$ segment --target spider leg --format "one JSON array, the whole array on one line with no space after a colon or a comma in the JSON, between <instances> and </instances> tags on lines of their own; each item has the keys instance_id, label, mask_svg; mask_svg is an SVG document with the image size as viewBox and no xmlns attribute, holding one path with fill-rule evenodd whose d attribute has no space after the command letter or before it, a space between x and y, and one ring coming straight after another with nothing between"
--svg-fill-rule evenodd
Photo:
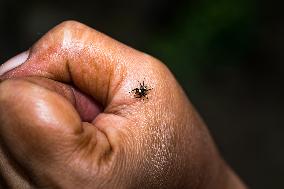
<instances>
[{"instance_id":1,"label":"spider leg","mask_svg":"<svg viewBox=\"0 0 284 189\"><path fill-rule=\"evenodd\" d=\"M137 89L139 88L134 88L136 89L131 90L131 92L139 90Z\"/></svg>"}]
</instances>

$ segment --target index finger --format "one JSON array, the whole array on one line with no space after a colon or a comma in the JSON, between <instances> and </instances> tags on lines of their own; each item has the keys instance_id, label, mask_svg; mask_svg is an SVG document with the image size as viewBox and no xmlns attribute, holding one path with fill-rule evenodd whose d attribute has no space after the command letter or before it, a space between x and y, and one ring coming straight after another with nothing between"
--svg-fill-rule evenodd
<instances>
[{"instance_id":1,"label":"index finger","mask_svg":"<svg viewBox=\"0 0 284 189\"><path fill-rule=\"evenodd\" d=\"M127 95L129 91L137 86L137 80L149 83L151 80L151 86L155 86L155 80L151 78L153 74L157 74L153 68L153 58L144 53L135 50L119 42L114 40L99 32L82 24L72 21L67 21L54 28L45 35L31 48L28 60L22 65L16 69L4 75L5 78L13 77L32 76L40 76L66 83L71 83L84 92L92 96L97 100L106 106L119 90L122 86L126 86L124 93ZM126 77L131 83L124 83Z\"/></svg>"}]
</instances>

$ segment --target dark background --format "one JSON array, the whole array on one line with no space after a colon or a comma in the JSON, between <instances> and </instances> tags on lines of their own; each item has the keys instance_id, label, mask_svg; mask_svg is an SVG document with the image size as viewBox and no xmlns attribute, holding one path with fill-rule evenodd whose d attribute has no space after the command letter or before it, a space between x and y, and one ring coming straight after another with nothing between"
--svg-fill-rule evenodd
<instances>
[{"instance_id":1,"label":"dark background","mask_svg":"<svg viewBox=\"0 0 284 189\"><path fill-rule=\"evenodd\" d=\"M284 188L284 153L283 149L284 137L283 105L284 57L283 49L284 43L284 15L282 6L274 0L269 1L237 0L190 0L186 1L150 0L133 1L129 0L111 1L54 1L24 0L26 1L0 0L0 59L1 63L20 52L27 49L48 30L62 21L72 19L82 22L103 32L122 42L159 58L169 66L206 122L221 152L226 160L251 188Z\"/></svg>"}]
</instances>

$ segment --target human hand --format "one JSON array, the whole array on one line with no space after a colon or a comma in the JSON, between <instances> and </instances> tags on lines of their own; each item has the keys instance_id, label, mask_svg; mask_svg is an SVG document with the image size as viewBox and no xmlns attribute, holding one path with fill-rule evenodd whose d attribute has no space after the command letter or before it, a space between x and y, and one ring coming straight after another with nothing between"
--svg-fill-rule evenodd
<instances>
[{"instance_id":1,"label":"human hand","mask_svg":"<svg viewBox=\"0 0 284 189\"><path fill-rule=\"evenodd\" d=\"M224 188L245 188L220 157L206 128L179 85L166 66L155 58L126 46L82 24L72 21L67 21L55 27L45 35L26 53L4 65L0 69L1 76L0 91L0 138L1 142L0 167L3 187L18 188L173 188L219 189ZM139 98L132 89L139 88L139 80L153 90L148 91L145 97ZM10 70L12 65L22 63L17 68Z\"/></svg>"}]
</instances>

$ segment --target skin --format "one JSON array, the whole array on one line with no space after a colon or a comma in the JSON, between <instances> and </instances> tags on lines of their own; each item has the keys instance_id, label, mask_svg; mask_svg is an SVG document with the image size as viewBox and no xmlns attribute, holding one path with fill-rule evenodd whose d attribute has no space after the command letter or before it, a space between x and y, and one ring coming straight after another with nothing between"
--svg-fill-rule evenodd
<instances>
[{"instance_id":1,"label":"skin","mask_svg":"<svg viewBox=\"0 0 284 189\"><path fill-rule=\"evenodd\" d=\"M200 189L241 189L246 188L220 156L206 127L187 98L182 89L166 66L158 60L146 54L131 48L95 30L75 21L68 21L60 24L46 34L30 48L28 58L25 63L1 76L0 91L0 165L1 187L6 188L110 188L124 189L137 188L177 188ZM140 86L138 81L143 82L150 88L154 88L147 95L148 99L135 98L130 91Z\"/></svg>"}]
</instances>

